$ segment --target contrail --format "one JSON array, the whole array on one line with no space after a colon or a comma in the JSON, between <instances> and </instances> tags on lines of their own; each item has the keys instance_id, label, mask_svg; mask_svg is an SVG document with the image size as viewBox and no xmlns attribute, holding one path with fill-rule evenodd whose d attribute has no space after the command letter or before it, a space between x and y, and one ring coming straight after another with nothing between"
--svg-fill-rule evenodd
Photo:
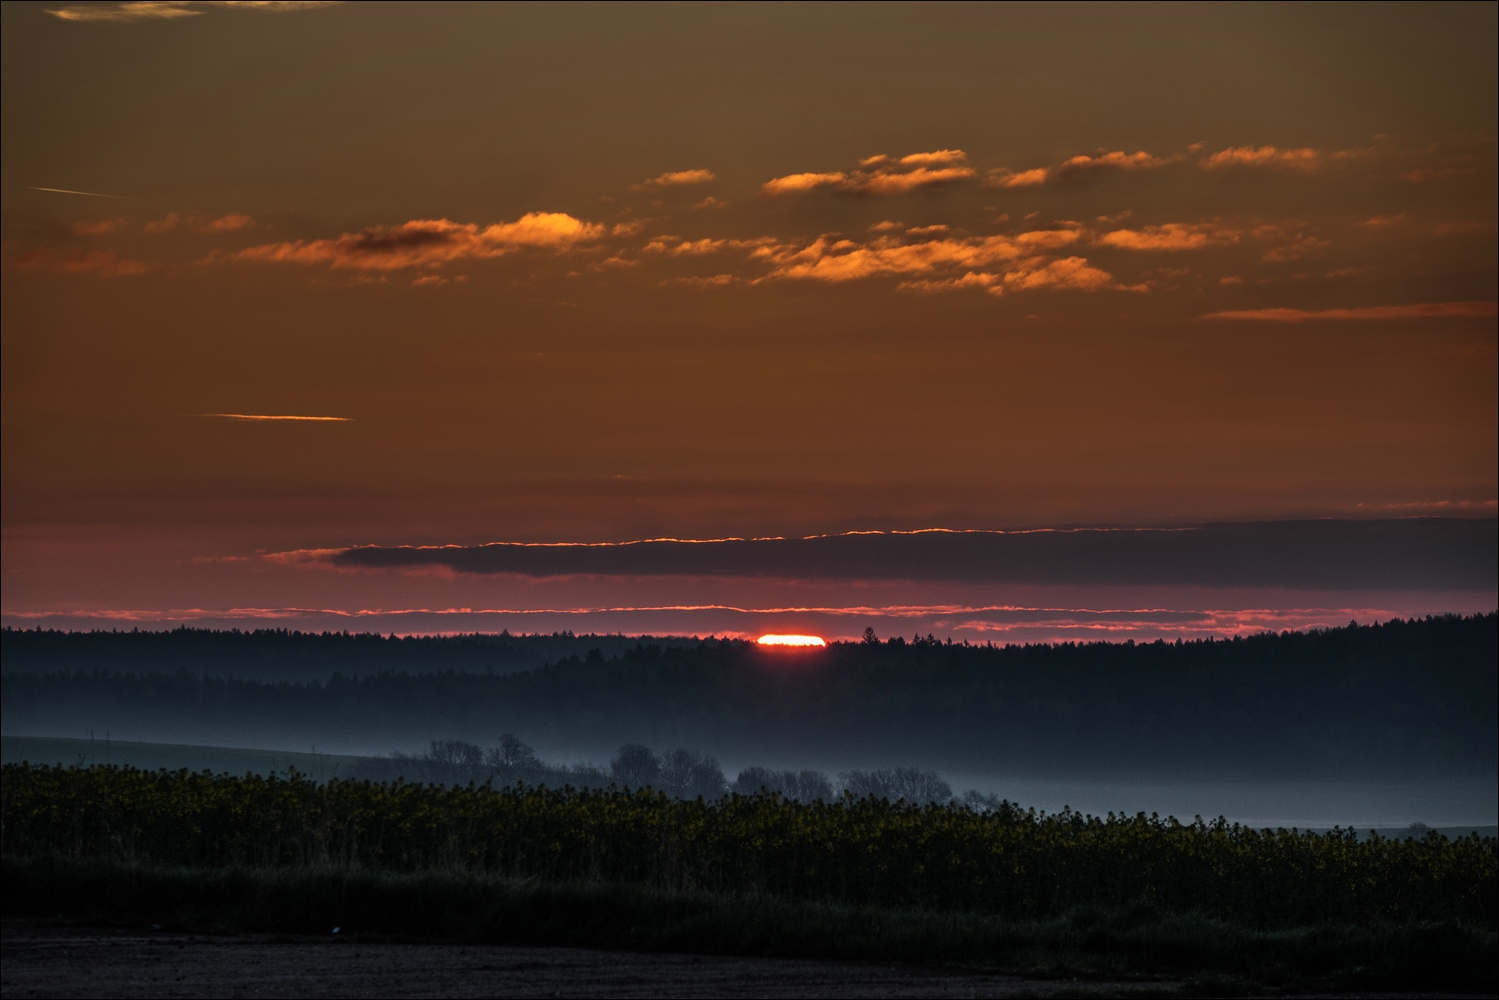
<instances>
[{"instance_id":1,"label":"contrail","mask_svg":"<svg viewBox=\"0 0 1499 1000\"><path fill-rule=\"evenodd\" d=\"M350 422L352 418L336 416L286 415L272 415L229 413L203 413L200 417L229 419L245 421L293 421L316 422Z\"/></svg>"},{"instance_id":2,"label":"contrail","mask_svg":"<svg viewBox=\"0 0 1499 1000\"><path fill-rule=\"evenodd\" d=\"M124 196L49 187L33 186L28 186L28 189L33 190L52 193L60 193L93 197L127 200L140 200L128 196Z\"/></svg>"}]
</instances>

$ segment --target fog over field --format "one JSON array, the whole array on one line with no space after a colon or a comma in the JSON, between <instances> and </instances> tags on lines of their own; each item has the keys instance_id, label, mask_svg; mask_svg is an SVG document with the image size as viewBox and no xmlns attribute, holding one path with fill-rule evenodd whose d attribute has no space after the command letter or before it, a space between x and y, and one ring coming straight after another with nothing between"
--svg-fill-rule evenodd
<instances>
[{"instance_id":1,"label":"fog over field","mask_svg":"<svg viewBox=\"0 0 1499 1000\"><path fill-rule=\"evenodd\" d=\"M5 630L2 720L7 737L60 737L116 741L254 748L365 757L422 756L439 739L493 748L505 735L519 740L548 764L604 774L623 744L641 744L663 755L679 748L710 757L728 782L748 767L841 774L899 767L937 771L958 794L972 790L1048 810L1219 815L1263 825L1358 826L1485 824L1496 811L1496 627L1494 614L1190 643L979 647L901 636L806 650L772 650L739 641L580 636L481 636L431 638L193 631L75 634ZM426 776L434 780L487 780L478 771ZM559 772L527 780L588 782Z\"/></svg>"}]
</instances>

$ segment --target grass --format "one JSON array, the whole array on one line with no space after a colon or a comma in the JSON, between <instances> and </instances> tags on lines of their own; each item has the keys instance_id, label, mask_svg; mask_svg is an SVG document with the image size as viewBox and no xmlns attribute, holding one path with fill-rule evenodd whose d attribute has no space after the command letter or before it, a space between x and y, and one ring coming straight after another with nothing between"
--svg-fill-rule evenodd
<instances>
[{"instance_id":1,"label":"grass","mask_svg":"<svg viewBox=\"0 0 1499 1000\"><path fill-rule=\"evenodd\" d=\"M1016 920L978 914L866 907L752 896L673 891L621 883L548 883L453 871L383 874L302 867L273 869L138 867L117 861L3 860L3 910L5 918L209 932L259 932L328 935L336 925L342 938L515 944L850 960L901 961L998 969L1030 975L1188 980L1193 992L1232 994L1247 989L1404 989L1494 992L1499 949L1495 931L1458 922L1335 924L1261 930L1194 914L1173 914L1144 903L1121 908L1080 907L1050 920Z\"/></svg>"}]
</instances>

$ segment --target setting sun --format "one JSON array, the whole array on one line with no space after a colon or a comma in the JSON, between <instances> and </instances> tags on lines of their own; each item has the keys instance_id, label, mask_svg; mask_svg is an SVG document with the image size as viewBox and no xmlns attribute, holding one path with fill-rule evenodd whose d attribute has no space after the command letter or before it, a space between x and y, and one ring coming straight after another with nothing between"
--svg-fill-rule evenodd
<instances>
[{"instance_id":1,"label":"setting sun","mask_svg":"<svg viewBox=\"0 0 1499 1000\"><path fill-rule=\"evenodd\" d=\"M816 636L793 634L767 634L760 637L757 641L758 645L796 647L826 647L826 642L821 638Z\"/></svg>"}]
</instances>

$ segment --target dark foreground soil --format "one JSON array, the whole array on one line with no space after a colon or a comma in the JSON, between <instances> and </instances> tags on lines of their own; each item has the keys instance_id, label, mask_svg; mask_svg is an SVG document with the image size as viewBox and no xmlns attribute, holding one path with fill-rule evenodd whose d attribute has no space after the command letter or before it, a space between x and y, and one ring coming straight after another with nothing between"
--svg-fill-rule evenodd
<instances>
[{"instance_id":1,"label":"dark foreground soil","mask_svg":"<svg viewBox=\"0 0 1499 1000\"><path fill-rule=\"evenodd\" d=\"M206 935L11 925L0 933L0 997L616 997L806 997L849 998L1172 997L1234 995L1233 982L1161 982L1024 977L903 965L631 952L565 948L384 943L278 935ZM1360 992L1336 994L1282 994L1280 1000L1309 1000L1313 996L1334 996L1339 1000L1408 1000L1415 997L1466 997L1458 994Z\"/></svg>"},{"instance_id":2,"label":"dark foreground soil","mask_svg":"<svg viewBox=\"0 0 1499 1000\"><path fill-rule=\"evenodd\" d=\"M1172 984L1135 984L1026 979L1012 976L936 971L907 966L529 947L364 943L323 939L246 935L218 936L8 927L3 933L0 990L4 997L805 997L939 997L1116 996L1173 993Z\"/></svg>"}]
</instances>

